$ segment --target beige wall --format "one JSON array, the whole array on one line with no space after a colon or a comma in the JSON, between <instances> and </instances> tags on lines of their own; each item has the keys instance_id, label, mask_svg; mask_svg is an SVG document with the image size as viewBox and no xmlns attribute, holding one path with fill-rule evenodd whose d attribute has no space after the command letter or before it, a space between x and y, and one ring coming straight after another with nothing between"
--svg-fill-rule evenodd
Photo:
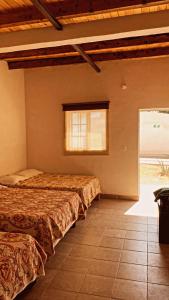
<instances>
[{"instance_id":1,"label":"beige wall","mask_svg":"<svg viewBox=\"0 0 169 300\"><path fill-rule=\"evenodd\" d=\"M138 123L139 109L162 107L169 107L169 59L164 58L155 60L153 59L134 61L105 62L100 64L102 70L101 74L97 74L86 64L58 67L28 70L25 72L26 92L27 120L28 152L28 166L50 171L54 171L66 173L75 173L94 174L100 178L104 193L110 193L124 195L138 195ZM65 156L63 152L64 135L63 124L64 117L61 105L62 103L80 101L93 101L96 100L111 100L109 119L109 155L105 156ZM126 90L121 90L121 84L125 79L127 86Z\"/></svg>"},{"instance_id":2,"label":"beige wall","mask_svg":"<svg viewBox=\"0 0 169 300\"><path fill-rule=\"evenodd\" d=\"M0 61L0 175L3 175L11 173L26 167L26 140L25 117L25 102L24 79L24 73L22 70L16 71L9 71L6 63Z\"/></svg>"},{"instance_id":3,"label":"beige wall","mask_svg":"<svg viewBox=\"0 0 169 300\"><path fill-rule=\"evenodd\" d=\"M167 158L167 154L169 159L169 114L167 113L160 113L157 111L141 111L140 116L140 155L145 158L147 154L148 157L154 156L152 157L163 157Z\"/></svg>"}]
</instances>

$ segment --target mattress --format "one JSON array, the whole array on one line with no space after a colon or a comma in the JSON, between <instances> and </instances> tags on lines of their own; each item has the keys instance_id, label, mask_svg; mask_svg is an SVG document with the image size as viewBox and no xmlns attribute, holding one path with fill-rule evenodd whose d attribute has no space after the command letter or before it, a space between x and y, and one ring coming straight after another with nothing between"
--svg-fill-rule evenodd
<instances>
[{"instance_id":1,"label":"mattress","mask_svg":"<svg viewBox=\"0 0 169 300\"><path fill-rule=\"evenodd\" d=\"M86 209L91 205L91 203L95 197L101 193L101 189L100 184L98 178L94 176L76 175L61 175L53 173L43 173L36 176L31 177L31 178L20 181L16 184L17 187L26 188L47 189L51 190L68 191L72 191L78 193Z\"/></svg>"},{"instance_id":2,"label":"mattress","mask_svg":"<svg viewBox=\"0 0 169 300\"><path fill-rule=\"evenodd\" d=\"M44 269L44 265L46 261L46 254L36 240L29 235L17 233L8 233L0 232L0 300L10 300L15 298L18 293L25 289L28 285L39 277L45 274Z\"/></svg>"},{"instance_id":3,"label":"mattress","mask_svg":"<svg viewBox=\"0 0 169 300\"><path fill-rule=\"evenodd\" d=\"M29 189L9 188L4 189L0 189L0 231L24 233L29 234L37 240L48 256L53 255L54 253L54 248L58 241L63 237L66 232L79 217L83 212L83 206L80 198L77 193L63 191L45 190Z\"/></svg>"}]
</instances>

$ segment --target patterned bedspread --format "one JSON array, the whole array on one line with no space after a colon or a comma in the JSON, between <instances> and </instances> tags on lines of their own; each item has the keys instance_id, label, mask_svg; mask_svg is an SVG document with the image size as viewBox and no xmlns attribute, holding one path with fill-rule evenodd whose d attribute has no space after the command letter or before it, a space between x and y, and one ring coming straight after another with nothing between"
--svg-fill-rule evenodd
<instances>
[{"instance_id":1,"label":"patterned bedspread","mask_svg":"<svg viewBox=\"0 0 169 300\"><path fill-rule=\"evenodd\" d=\"M60 175L52 173L43 173L28 179L21 181L17 184L18 187L33 188L48 189L66 191L73 191L78 193L82 200L86 209L87 208L91 205L92 200L99 194L101 193L100 183L99 182L98 178L94 176L76 175Z\"/></svg>"},{"instance_id":2,"label":"patterned bedspread","mask_svg":"<svg viewBox=\"0 0 169 300\"><path fill-rule=\"evenodd\" d=\"M25 234L5 233L0 232L0 300L9 300L14 299L16 295L22 291L28 284L32 282L38 277L44 274L44 265L46 261L46 255L39 244L30 236Z\"/></svg>"},{"instance_id":3,"label":"patterned bedspread","mask_svg":"<svg viewBox=\"0 0 169 300\"><path fill-rule=\"evenodd\" d=\"M77 193L70 192L54 191L45 190L29 189L8 188L6 189L0 189L0 231L11 232L18 232L30 234L32 236L36 239L48 255L54 254L54 247L58 240L63 237L66 231L78 218L83 207L81 203L81 200Z\"/></svg>"}]
</instances>

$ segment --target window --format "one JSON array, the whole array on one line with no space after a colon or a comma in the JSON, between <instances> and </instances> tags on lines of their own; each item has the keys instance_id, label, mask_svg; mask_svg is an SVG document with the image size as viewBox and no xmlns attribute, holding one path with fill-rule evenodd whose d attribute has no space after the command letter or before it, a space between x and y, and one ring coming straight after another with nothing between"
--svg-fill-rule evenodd
<instances>
[{"instance_id":1,"label":"window","mask_svg":"<svg viewBox=\"0 0 169 300\"><path fill-rule=\"evenodd\" d=\"M66 152L75 153L85 152L87 153L91 152L96 153L106 153L107 149L107 110L108 112L107 105L108 101L103 101L105 102L86 103L66 105L67 104L63 105L65 112L65 147Z\"/></svg>"}]
</instances>

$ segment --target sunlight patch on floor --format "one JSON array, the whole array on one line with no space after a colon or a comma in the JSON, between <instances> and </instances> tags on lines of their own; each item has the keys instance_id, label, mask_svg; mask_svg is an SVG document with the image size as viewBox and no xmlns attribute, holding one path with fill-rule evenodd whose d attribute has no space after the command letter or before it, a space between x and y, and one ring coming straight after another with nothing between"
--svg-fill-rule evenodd
<instances>
[{"instance_id":1,"label":"sunlight patch on floor","mask_svg":"<svg viewBox=\"0 0 169 300\"><path fill-rule=\"evenodd\" d=\"M157 184L141 184L140 189L140 196L139 201L134 204L125 214L128 215L146 216L153 217L158 217L158 207L157 203L154 202L154 196L153 192L158 189L162 187L161 186Z\"/></svg>"}]
</instances>

